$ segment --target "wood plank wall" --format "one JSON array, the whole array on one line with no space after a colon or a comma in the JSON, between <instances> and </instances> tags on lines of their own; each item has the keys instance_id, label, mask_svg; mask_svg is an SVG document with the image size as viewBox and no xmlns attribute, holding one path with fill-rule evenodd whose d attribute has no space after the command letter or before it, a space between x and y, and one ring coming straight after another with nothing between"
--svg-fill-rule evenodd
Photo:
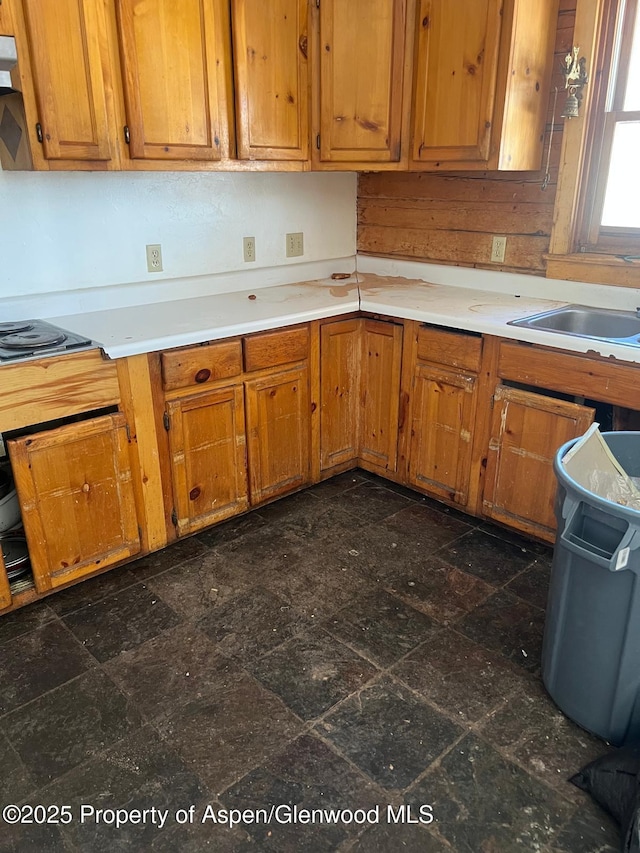
<instances>
[{"instance_id":1,"label":"wood plank wall","mask_svg":"<svg viewBox=\"0 0 640 853\"><path fill-rule=\"evenodd\" d=\"M358 248L360 252L443 263L544 274L545 264L543 257L549 246L564 120L558 118L565 100L561 62L571 46L575 19L576 0L561 0L554 57L554 68L547 120L542 170L538 172L498 173L494 172L448 173L361 173L358 182ZM499 266L489 262L493 234L507 235L505 265ZM550 183L543 192L542 187L551 134L555 86L558 94L550 164Z\"/></svg>"}]
</instances>

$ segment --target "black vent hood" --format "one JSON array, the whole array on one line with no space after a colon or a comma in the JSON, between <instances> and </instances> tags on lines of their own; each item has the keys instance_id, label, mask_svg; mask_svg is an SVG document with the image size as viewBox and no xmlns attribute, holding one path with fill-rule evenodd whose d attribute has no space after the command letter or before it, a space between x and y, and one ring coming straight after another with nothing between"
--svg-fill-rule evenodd
<instances>
[{"instance_id":1,"label":"black vent hood","mask_svg":"<svg viewBox=\"0 0 640 853\"><path fill-rule=\"evenodd\" d=\"M15 41L14 37L6 36L0 36L0 96L13 93L17 91L13 85L11 77L11 71L16 67L17 61L17 55Z\"/></svg>"}]
</instances>

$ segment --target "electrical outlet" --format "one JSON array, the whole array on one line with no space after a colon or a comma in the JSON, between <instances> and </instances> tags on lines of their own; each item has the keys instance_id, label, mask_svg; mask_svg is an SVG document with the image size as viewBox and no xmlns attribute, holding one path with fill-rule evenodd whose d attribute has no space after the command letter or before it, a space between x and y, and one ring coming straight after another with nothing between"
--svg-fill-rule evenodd
<instances>
[{"instance_id":1,"label":"electrical outlet","mask_svg":"<svg viewBox=\"0 0 640 853\"><path fill-rule=\"evenodd\" d=\"M303 232L286 233L286 257L301 257L304 253L304 237Z\"/></svg>"},{"instance_id":2,"label":"electrical outlet","mask_svg":"<svg viewBox=\"0 0 640 853\"><path fill-rule=\"evenodd\" d=\"M147 244L146 248L147 266L148 272L154 273L163 271L161 244Z\"/></svg>"},{"instance_id":3,"label":"electrical outlet","mask_svg":"<svg viewBox=\"0 0 640 853\"><path fill-rule=\"evenodd\" d=\"M256 260L256 256L255 237L243 237L243 254L245 262L253 262Z\"/></svg>"},{"instance_id":4,"label":"electrical outlet","mask_svg":"<svg viewBox=\"0 0 640 853\"><path fill-rule=\"evenodd\" d=\"M491 256L490 258L491 262L498 263L503 263L505 259L506 245L507 240L506 236L494 236L492 242Z\"/></svg>"}]
</instances>

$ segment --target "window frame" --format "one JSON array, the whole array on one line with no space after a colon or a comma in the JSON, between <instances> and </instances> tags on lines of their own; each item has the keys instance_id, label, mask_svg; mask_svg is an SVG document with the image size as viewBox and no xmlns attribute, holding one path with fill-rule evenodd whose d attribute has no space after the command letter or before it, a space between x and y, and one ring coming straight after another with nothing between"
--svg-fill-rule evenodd
<instances>
[{"instance_id":1,"label":"window frame","mask_svg":"<svg viewBox=\"0 0 640 853\"><path fill-rule=\"evenodd\" d=\"M620 66L619 57L629 56L636 17L640 12L640 0L605 0L593 72L589 85L593 87L587 126L585 153L576 220L576 250L582 253L597 253L622 257L640 255L640 228L625 228L601 225L612 145L616 126L625 121L640 121L640 111L626 111L622 110L628 74L628 62Z\"/></svg>"}]
</instances>

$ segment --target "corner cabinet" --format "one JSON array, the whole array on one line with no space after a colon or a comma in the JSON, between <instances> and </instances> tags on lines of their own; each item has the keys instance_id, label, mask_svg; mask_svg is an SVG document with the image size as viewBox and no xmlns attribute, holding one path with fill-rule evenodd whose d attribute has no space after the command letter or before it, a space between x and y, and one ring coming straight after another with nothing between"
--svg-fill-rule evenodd
<instances>
[{"instance_id":1,"label":"corner cabinet","mask_svg":"<svg viewBox=\"0 0 640 853\"><path fill-rule=\"evenodd\" d=\"M540 168L558 10L558 0L473 0L419 0L417 12L410 169L486 169L527 170Z\"/></svg>"},{"instance_id":2,"label":"corner cabinet","mask_svg":"<svg viewBox=\"0 0 640 853\"><path fill-rule=\"evenodd\" d=\"M35 585L38 592L46 592L133 556L140 551L140 535L137 522L125 416L120 413L104 416L11 440L7 443L20 504Z\"/></svg>"},{"instance_id":3,"label":"corner cabinet","mask_svg":"<svg viewBox=\"0 0 640 853\"><path fill-rule=\"evenodd\" d=\"M267 13L263 0L232 0L232 24L238 160L266 160L307 161L309 154L308 41L308 0L271 0Z\"/></svg>"},{"instance_id":4,"label":"corner cabinet","mask_svg":"<svg viewBox=\"0 0 640 853\"><path fill-rule=\"evenodd\" d=\"M401 158L404 120L408 104L404 91L411 79L406 67L411 51L413 22L407 18L407 0L321 0L314 11L314 81L313 90L314 118L312 160L315 168L358 169L363 163L365 169L374 164L378 168L400 164Z\"/></svg>"},{"instance_id":5,"label":"corner cabinet","mask_svg":"<svg viewBox=\"0 0 640 853\"><path fill-rule=\"evenodd\" d=\"M395 473L397 468L398 431L400 416L400 386L403 340L402 324L372 319L348 319L322 324L320 339L321 358L320 373L321 428L320 449L320 466L324 476L358 464L368 470L386 475Z\"/></svg>"}]
</instances>

